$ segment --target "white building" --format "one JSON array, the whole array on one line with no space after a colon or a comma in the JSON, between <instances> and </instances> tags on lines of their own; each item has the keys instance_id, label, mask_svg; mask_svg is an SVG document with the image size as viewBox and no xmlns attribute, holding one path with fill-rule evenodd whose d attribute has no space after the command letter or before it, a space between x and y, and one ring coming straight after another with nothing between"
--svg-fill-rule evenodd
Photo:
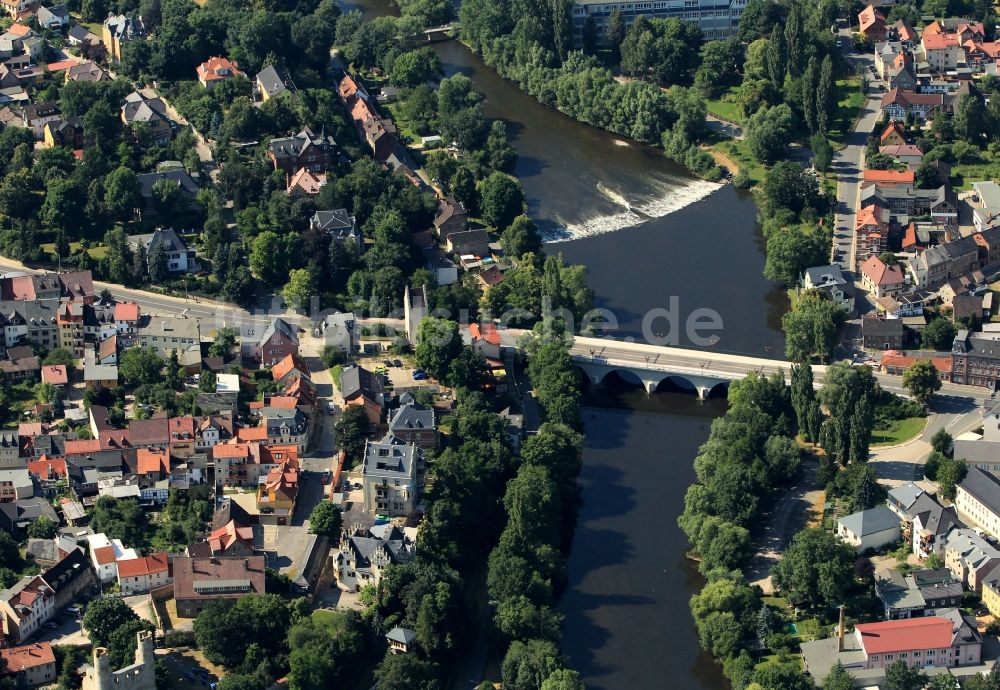
<instances>
[{"instance_id":1,"label":"white building","mask_svg":"<svg viewBox=\"0 0 1000 690\"><path fill-rule=\"evenodd\" d=\"M900 521L899 517L884 504L870 509L854 513L838 519L837 524L837 534L841 539L855 548L859 554L869 549L877 549L888 545L900 540L901 536Z\"/></svg>"},{"instance_id":2,"label":"white building","mask_svg":"<svg viewBox=\"0 0 1000 690\"><path fill-rule=\"evenodd\" d=\"M746 5L746 0L665 0L638 2L623 2L611 0L575 0L572 10L574 39L577 45L581 44L583 27L588 17L593 18L600 37L605 34L609 18L615 9L620 10L627 25L631 25L639 15L648 19L657 18L661 19L674 18L695 23L700 27L706 39L722 39L730 37L738 28L740 16Z\"/></svg>"},{"instance_id":3,"label":"white building","mask_svg":"<svg viewBox=\"0 0 1000 690\"><path fill-rule=\"evenodd\" d=\"M970 466L964 479L957 487L955 505L960 516L967 522L984 530L995 537L1000 538L1000 478L984 471L975 466Z\"/></svg>"},{"instance_id":4,"label":"white building","mask_svg":"<svg viewBox=\"0 0 1000 690\"><path fill-rule=\"evenodd\" d=\"M126 548L119 539L110 540L103 532L87 536L91 560L100 581L104 583L116 580L118 575L117 562L121 560L140 558L138 552L132 548Z\"/></svg>"}]
</instances>

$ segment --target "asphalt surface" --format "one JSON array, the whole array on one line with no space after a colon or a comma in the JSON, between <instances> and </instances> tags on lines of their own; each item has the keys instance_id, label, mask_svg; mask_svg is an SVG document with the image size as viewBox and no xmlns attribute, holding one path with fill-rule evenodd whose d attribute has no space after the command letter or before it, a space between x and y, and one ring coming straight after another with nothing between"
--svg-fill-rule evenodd
<instances>
[{"instance_id":1,"label":"asphalt surface","mask_svg":"<svg viewBox=\"0 0 1000 690\"><path fill-rule=\"evenodd\" d=\"M853 273L856 265L855 224L855 210L863 167L863 159L868 137L872 132L880 116L880 104L882 92L874 86L868 89L869 96L854 130L848 137L843 148L834 153L831 168L838 176L837 195L835 213L835 231L832 260L841 265L843 270ZM844 28L840 35L845 44L844 55L848 62L868 79L874 81L874 76L868 68L874 65L874 56L868 53L855 53L850 42L850 31Z\"/></svg>"}]
</instances>

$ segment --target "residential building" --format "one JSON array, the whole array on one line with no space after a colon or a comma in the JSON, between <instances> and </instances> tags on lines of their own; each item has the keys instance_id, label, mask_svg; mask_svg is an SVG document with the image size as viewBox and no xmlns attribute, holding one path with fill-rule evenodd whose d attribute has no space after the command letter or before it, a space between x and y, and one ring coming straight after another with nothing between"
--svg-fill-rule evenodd
<instances>
[{"instance_id":1,"label":"residential building","mask_svg":"<svg viewBox=\"0 0 1000 690\"><path fill-rule=\"evenodd\" d=\"M45 125L50 122L58 121L61 117L58 103L47 102L29 104L23 108L23 118L24 126L32 131L36 139L40 141L43 139Z\"/></svg>"},{"instance_id":2,"label":"residential building","mask_svg":"<svg viewBox=\"0 0 1000 690\"><path fill-rule=\"evenodd\" d=\"M29 473L27 469L22 467L15 469L4 469L0 470L0 503L8 503L30 498L34 495L34 487Z\"/></svg>"},{"instance_id":3,"label":"residential building","mask_svg":"<svg viewBox=\"0 0 1000 690\"><path fill-rule=\"evenodd\" d=\"M162 357L166 358L175 350L180 355L194 349L200 348L200 326L197 319L182 317L154 317L137 329L134 344L140 347L150 347L156 350ZM200 363L200 352L197 359Z\"/></svg>"},{"instance_id":4,"label":"residential building","mask_svg":"<svg viewBox=\"0 0 1000 690\"><path fill-rule=\"evenodd\" d=\"M968 468L965 478L957 486L955 505L960 516L969 523L986 531L995 537L1000 537L1000 478L973 466Z\"/></svg>"},{"instance_id":5,"label":"residential building","mask_svg":"<svg viewBox=\"0 0 1000 690\"><path fill-rule=\"evenodd\" d=\"M80 359L84 358L85 342L85 324L84 305L80 303L62 303L58 310L57 319L59 346L71 352L73 356Z\"/></svg>"},{"instance_id":6,"label":"residential building","mask_svg":"<svg viewBox=\"0 0 1000 690\"><path fill-rule=\"evenodd\" d=\"M195 618L208 602L223 599L237 599L248 594L265 594L265 571L266 561L263 556L252 556L245 558L196 558L178 556L173 559L174 593L178 615L183 618Z\"/></svg>"},{"instance_id":7,"label":"residential building","mask_svg":"<svg viewBox=\"0 0 1000 690\"><path fill-rule=\"evenodd\" d=\"M67 67L65 79L67 83L72 82L98 82L109 78L106 72L94 62L88 60L81 63L73 64Z\"/></svg>"},{"instance_id":8,"label":"residential building","mask_svg":"<svg viewBox=\"0 0 1000 690\"><path fill-rule=\"evenodd\" d=\"M9 641L15 644L25 642L60 609L71 604L81 592L95 584L94 572L88 567L88 561L82 549L74 548L55 564L37 576L26 576L10 588L0 593L0 619L2 631Z\"/></svg>"},{"instance_id":9,"label":"residential building","mask_svg":"<svg viewBox=\"0 0 1000 690\"><path fill-rule=\"evenodd\" d=\"M454 232L461 232L467 229L468 214L461 203L451 197L447 197L438 201L437 212L433 221L434 227L439 237L443 238Z\"/></svg>"},{"instance_id":10,"label":"residential building","mask_svg":"<svg viewBox=\"0 0 1000 690\"><path fill-rule=\"evenodd\" d=\"M909 166L919 166L923 157L923 153L920 148L915 145L908 144L884 146L879 148L879 153L893 158L903 164Z\"/></svg>"},{"instance_id":11,"label":"residential building","mask_svg":"<svg viewBox=\"0 0 1000 690\"><path fill-rule=\"evenodd\" d=\"M338 312L333 314L327 314L314 335L316 337L322 336L324 345L331 347L346 355L350 356L358 352L360 345L360 330L357 326L354 312Z\"/></svg>"},{"instance_id":12,"label":"residential building","mask_svg":"<svg viewBox=\"0 0 1000 690\"><path fill-rule=\"evenodd\" d=\"M905 145L908 141L903 123L894 120L889 122L883 131L880 136L880 146Z\"/></svg>"},{"instance_id":13,"label":"residential building","mask_svg":"<svg viewBox=\"0 0 1000 690\"><path fill-rule=\"evenodd\" d=\"M23 15L35 4L36 0L2 0L0 4L5 12L11 17L17 20Z\"/></svg>"},{"instance_id":14,"label":"residential building","mask_svg":"<svg viewBox=\"0 0 1000 690\"><path fill-rule=\"evenodd\" d=\"M140 192L143 198L148 200L152 198L154 193L154 188L158 183L167 184L178 189L182 195L187 197L191 203L196 204L195 198L201 188L190 175L182 169L165 169L156 172L137 175L140 186ZM194 258L193 251L191 255Z\"/></svg>"},{"instance_id":15,"label":"residential building","mask_svg":"<svg viewBox=\"0 0 1000 690\"><path fill-rule=\"evenodd\" d=\"M884 350L899 349L903 348L905 337L905 329L901 319L893 318L881 318L871 315L866 315L862 320L862 334L864 347Z\"/></svg>"},{"instance_id":16,"label":"residential building","mask_svg":"<svg viewBox=\"0 0 1000 690\"><path fill-rule=\"evenodd\" d=\"M349 241L355 243L360 250L363 245L363 235L357 227L355 217L342 208L337 210L318 211L310 218L310 228L314 230L321 230L327 232L335 241Z\"/></svg>"},{"instance_id":17,"label":"residential building","mask_svg":"<svg viewBox=\"0 0 1000 690\"><path fill-rule=\"evenodd\" d=\"M338 549L331 556L334 574L338 587L344 591L355 592L368 585L378 586L385 571L391 565L402 565L412 560L416 553L416 543L407 536L403 530L390 523L367 528L357 525L346 531Z\"/></svg>"},{"instance_id":18,"label":"residential building","mask_svg":"<svg viewBox=\"0 0 1000 690\"><path fill-rule=\"evenodd\" d=\"M924 121L932 118L937 111L945 109L945 96L941 94L926 94L897 89L892 89L883 96L880 107L883 113L892 120L905 120L911 113L917 120Z\"/></svg>"},{"instance_id":19,"label":"residential building","mask_svg":"<svg viewBox=\"0 0 1000 690\"><path fill-rule=\"evenodd\" d=\"M165 103L152 89L142 89L133 92L126 96L125 101L121 108L121 119L124 124L131 127L141 123L147 129L152 140L157 143L166 143L172 138L173 126L168 116Z\"/></svg>"},{"instance_id":20,"label":"residential building","mask_svg":"<svg viewBox=\"0 0 1000 690\"><path fill-rule=\"evenodd\" d=\"M261 367L272 366L286 357L290 354L297 354L299 349L299 342L297 330L287 322L280 318L276 318L264 329L256 325L245 325L241 327L240 337L241 347L241 356L246 360L257 363Z\"/></svg>"},{"instance_id":21,"label":"residential building","mask_svg":"<svg viewBox=\"0 0 1000 690\"><path fill-rule=\"evenodd\" d=\"M951 382L968 385L985 386L995 390L1000 382L1000 339L971 336L965 329L958 331L952 349L952 369Z\"/></svg>"},{"instance_id":22,"label":"residential building","mask_svg":"<svg viewBox=\"0 0 1000 690\"><path fill-rule=\"evenodd\" d=\"M166 553L157 553L147 556L141 556L137 558L119 560L117 564L117 579L121 593L127 596L144 593L171 583L169 568L168 557Z\"/></svg>"},{"instance_id":23,"label":"residential building","mask_svg":"<svg viewBox=\"0 0 1000 690\"><path fill-rule=\"evenodd\" d=\"M82 120L76 116L63 119L61 118L46 122L43 127L43 147L50 148L58 146L71 149L83 149L84 141L83 137L84 131Z\"/></svg>"},{"instance_id":24,"label":"residential building","mask_svg":"<svg viewBox=\"0 0 1000 690\"><path fill-rule=\"evenodd\" d=\"M295 93L295 86L287 74L282 74L272 65L267 65L255 76L255 84L262 101L265 102L286 92L291 93Z\"/></svg>"},{"instance_id":25,"label":"residential building","mask_svg":"<svg viewBox=\"0 0 1000 690\"><path fill-rule=\"evenodd\" d=\"M452 232L445 236L444 249L449 252L461 256L471 255L478 257L490 257L490 241L489 234L484 228Z\"/></svg>"},{"instance_id":26,"label":"residential building","mask_svg":"<svg viewBox=\"0 0 1000 690\"><path fill-rule=\"evenodd\" d=\"M132 342L137 336L141 318L140 309L137 303L131 302L121 302L114 305L113 317L119 343L126 347L130 346Z\"/></svg>"},{"instance_id":27,"label":"residential building","mask_svg":"<svg viewBox=\"0 0 1000 690\"><path fill-rule=\"evenodd\" d=\"M159 256L165 263L165 269L172 273L179 273L198 271L199 267L195 251L188 248L183 241L172 228L158 228L149 234L131 236L128 241L134 248L144 254L151 273Z\"/></svg>"},{"instance_id":28,"label":"residential building","mask_svg":"<svg viewBox=\"0 0 1000 690\"><path fill-rule=\"evenodd\" d=\"M51 645L47 642L42 642L16 647L0 648L0 668L4 669L2 674L14 676L16 688L31 688L41 686L53 685L57 679L55 658Z\"/></svg>"},{"instance_id":29,"label":"residential building","mask_svg":"<svg viewBox=\"0 0 1000 690\"><path fill-rule=\"evenodd\" d=\"M878 549L898 541L901 536L899 517L884 504L873 508L851 514L837 520L837 536L850 545L860 554L870 549Z\"/></svg>"},{"instance_id":30,"label":"residential building","mask_svg":"<svg viewBox=\"0 0 1000 690\"><path fill-rule=\"evenodd\" d=\"M885 41L887 34L887 29L885 16L871 4L862 10L858 16L859 33L867 40L874 42L880 42Z\"/></svg>"},{"instance_id":31,"label":"residential building","mask_svg":"<svg viewBox=\"0 0 1000 690\"><path fill-rule=\"evenodd\" d=\"M300 470L297 458L288 458L279 465L268 472L265 481L258 485L257 496L257 507L261 514L273 515L279 524L285 524L292 516L298 491Z\"/></svg>"},{"instance_id":32,"label":"residential building","mask_svg":"<svg viewBox=\"0 0 1000 690\"><path fill-rule=\"evenodd\" d=\"M805 289L813 289L822 291L836 304L849 314L854 313L855 300L853 286L843 275L840 264L831 265L821 266L807 268L803 273L800 279L801 286Z\"/></svg>"},{"instance_id":33,"label":"residential building","mask_svg":"<svg viewBox=\"0 0 1000 690\"><path fill-rule=\"evenodd\" d=\"M0 502L0 528L18 538L23 537L27 529L33 521L39 517L44 516L58 523L59 518L48 499L41 496L32 497L10 502Z\"/></svg>"},{"instance_id":34,"label":"residential building","mask_svg":"<svg viewBox=\"0 0 1000 690\"><path fill-rule=\"evenodd\" d=\"M930 616L855 625L854 634L804 643L800 646L806 671L820 683L838 661L852 675L866 670L883 669L900 660L915 668L974 666L981 662L982 637L979 633L975 619L958 609L936 609Z\"/></svg>"},{"instance_id":35,"label":"residential building","mask_svg":"<svg viewBox=\"0 0 1000 690\"><path fill-rule=\"evenodd\" d=\"M861 267L862 282L866 289L876 297L881 297L895 295L902 291L905 284L905 280L903 272L897 264L885 264L877 255L872 255L865 260Z\"/></svg>"},{"instance_id":36,"label":"residential building","mask_svg":"<svg viewBox=\"0 0 1000 690\"><path fill-rule=\"evenodd\" d=\"M973 183L974 196L971 198L974 204L973 211L973 222L977 230L982 231L995 227L1000 226L1000 185L992 181L982 181Z\"/></svg>"},{"instance_id":37,"label":"residential building","mask_svg":"<svg viewBox=\"0 0 1000 690\"><path fill-rule=\"evenodd\" d=\"M871 256L878 256L888 249L889 221L888 211L875 205L862 206L856 217L855 226L857 249L857 259L859 264Z\"/></svg>"},{"instance_id":38,"label":"residential building","mask_svg":"<svg viewBox=\"0 0 1000 690\"><path fill-rule=\"evenodd\" d=\"M92 665L85 667L82 690L156 690L154 643L154 632L143 630L136 634L137 642L134 663L118 670L111 671L107 648L95 647L92 653Z\"/></svg>"},{"instance_id":39,"label":"residential building","mask_svg":"<svg viewBox=\"0 0 1000 690\"><path fill-rule=\"evenodd\" d=\"M388 415L388 425L389 433L404 443L412 443L426 450L432 450L437 448L438 440L434 410L423 407L415 403L405 403Z\"/></svg>"},{"instance_id":40,"label":"residential building","mask_svg":"<svg viewBox=\"0 0 1000 690\"><path fill-rule=\"evenodd\" d=\"M197 66L196 71L198 80L207 90L211 91L218 83L239 77L245 76L238 68L237 64L227 58L223 57L214 56Z\"/></svg>"},{"instance_id":41,"label":"residential building","mask_svg":"<svg viewBox=\"0 0 1000 690\"><path fill-rule=\"evenodd\" d=\"M423 463L423 451L415 444L406 444L390 435L378 442L366 442L362 476L364 496L364 510L369 513L385 514L391 516L407 516L415 510L418 491L418 475Z\"/></svg>"},{"instance_id":42,"label":"residential building","mask_svg":"<svg viewBox=\"0 0 1000 690\"><path fill-rule=\"evenodd\" d=\"M983 582L981 596L983 605L987 608L992 615L996 617L1000 617L1000 580L994 579Z\"/></svg>"},{"instance_id":43,"label":"residential building","mask_svg":"<svg viewBox=\"0 0 1000 690\"><path fill-rule=\"evenodd\" d=\"M896 620L923 616L925 610L960 606L963 598L963 587L961 582L955 579L951 571L945 568L917 570L905 575L894 569L875 571L875 591L883 606L886 620Z\"/></svg>"},{"instance_id":44,"label":"residential building","mask_svg":"<svg viewBox=\"0 0 1000 690\"><path fill-rule=\"evenodd\" d=\"M187 550L188 555L194 557L242 558L252 556L257 549L256 544L263 536L256 535L253 527L239 523L235 519L231 519L228 523L211 531L205 541L190 545Z\"/></svg>"},{"instance_id":45,"label":"residential building","mask_svg":"<svg viewBox=\"0 0 1000 690\"><path fill-rule=\"evenodd\" d=\"M289 409L271 406L262 408L263 423L267 430L267 439L270 444L279 445L293 445L297 447L300 453L305 453L310 428L309 424L310 420L302 411L296 408Z\"/></svg>"},{"instance_id":46,"label":"residential building","mask_svg":"<svg viewBox=\"0 0 1000 690\"><path fill-rule=\"evenodd\" d=\"M413 650L417 635L415 631L397 626L390 630L385 637L389 647L389 651L393 654L406 654Z\"/></svg>"},{"instance_id":47,"label":"residential building","mask_svg":"<svg viewBox=\"0 0 1000 690\"><path fill-rule=\"evenodd\" d=\"M68 43L73 46L80 47L85 54L88 53L97 46L103 47L101 38L89 31L86 27L79 25L72 25L66 34Z\"/></svg>"},{"instance_id":48,"label":"residential building","mask_svg":"<svg viewBox=\"0 0 1000 690\"><path fill-rule=\"evenodd\" d=\"M19 469L22 464L20 457L20 444L19 433L15 428L8 430L0 430L0 469Z\"/></svg>"},{"instance_id":49,"label":"residential building","mask_svg":"<svg viewBox=\"0 0 1000 690\"><path fill-rule=\"evenodd\" d=\"M965 528L955 528L948 534L944 546L945 566L967 587L977 593L981 591L982 583L997 577L1000 573L997 569L1000 565L1000 550L995 547L973 529Z\"/></svg>"},{"instance_id":50,"label":"residential building","mask_svg":"<svg viewBox=\"0 0 1000 690\"><path fill-rule=\"evenodd\" d=\"M344 368L341 373L340 390L346 405L360 405L364 407L369 423L372 427L378 426L382 419L382 415L385 404L385 398L381 378L358 364Z\"/></svg>"},{"instance_id":51,"label":"residential building","mask_svg":"<svg viewBox=\"0 0 1000 690\"><path fill-rule=\"evenodd\" d=\"M109 15L103 24L101 40L107 52L107 56L111 62L119 62L122 57L122 46L127 42L145 37L145 28L142 22L141 18L123 15Z\"/></svg>"},{"instance_id":52,"label":"residential building","mask_svg":"<svg viewBox=\"0 0 1000 690\"><path fill-rule=\"evenodd\" d=\"M318 195L327 182L327 178L325 173L315 173L305 168L300 168L296 173L289 178L286 190L289 196L293 198L306 198Z\"/></svg>"},{"instance_id":53,"label":"residential building","mask_svg":"<svg viewBox=\"0 0 1000 690\"><path fill-rule=\"evenodd\" d=\"M675 18L697 24L705 37L710 40L727 38L735 34L739 23L739 18L746 4L746 0L724 0L720 3L707 0L688 0L684 3L652 2L623 3L610 0L574 0L571 10L574 40L577 46L582 45L583 28L588 18L593 19L600 37L606 34L607 24L613 10L618 9L629 27L640 15L648 18Z\"/></svg>"},{"instance_id":54,"label":"residential building","mask_svg":"<svg viewBox=\"0 0 1000 690\"><path fill-rule=\"evenodd\" d=\"M110 539L103 533L89 534L87 537L90 559L100 581L104 583L115 581L118 576L117 565L119 561L139 558L138 552L133 548L128 548L118 539Z\"/></svg>"},{"instance_id":55,"label":"residential building","mask_svg":"<svg viewBox=\"0 0 1000 690\"><path fill-rule=\"evenodd\" d=\"M335 139L323 129L317 134L307 127L294 136L271 139L268 145L267 154L275 169L279 169L290 175L303 168L314 173L326 172L336 161L339 154Z\"/></svg>"}]
</instances>

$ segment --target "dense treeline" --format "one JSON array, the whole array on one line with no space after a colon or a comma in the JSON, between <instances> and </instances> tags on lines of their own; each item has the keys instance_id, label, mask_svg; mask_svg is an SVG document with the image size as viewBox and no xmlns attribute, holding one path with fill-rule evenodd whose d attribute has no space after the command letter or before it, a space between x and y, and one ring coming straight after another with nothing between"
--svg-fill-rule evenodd
<instances>
[{"instance_id":1,"label":"dense treeline","mask_svg":"<svg viewBox=\"0 0 1000 690\"><path fill-rule=\"evenodd\" d=\"M462 4L462 36L482 58L503 76L516 82L528 93L543 103L579 120L642 142L663 146L670 155L705 177L717 179L721 174L708 154L697 148L696 143L704 132L705 108L699 94L679 86L664 92L657 84L639 80L620 83L595 57L571 50L572 40L568 1L550 3L528 0L473 0ZM644 60L649 57L636 50L632 62L635 71L645 73ZM678 30L671 25L662 29L663 33ZM657 21L649 25L659 32L661 24Z\"/></svg>"}]
</instances>

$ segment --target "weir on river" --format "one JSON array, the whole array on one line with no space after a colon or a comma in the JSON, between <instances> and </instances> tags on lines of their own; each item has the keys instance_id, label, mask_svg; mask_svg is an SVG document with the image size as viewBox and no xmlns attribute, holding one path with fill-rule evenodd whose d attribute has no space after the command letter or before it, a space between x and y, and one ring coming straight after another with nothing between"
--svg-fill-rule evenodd
<instances>
[{"instance_id":1,"label":"weir on river","mask_svg":"<svg viewBox=\"0 0 1000 690\"><path fill-rule=\"evenodd\" d=\"M780 320L789 305L785 291L762 277L764 258L755 209L748 194L727 185L706 184L666 160L660 151L584 125L543 106L500 77L459 42L431 43L447 74L465 73L485 96L486 115L504 120L519 158L515 173L523 183L530 214L551 236L546 251L561 253L568 262L585 264L598 306L611 310L619 326L615 337L641 337L643 317L651 310L677 306L683 319L699 308L715 310L723 324L712 350L768 358L784 354ZM717 664L701 651L687 604L703 581L686 556L687 540L676 525L686 489L694 480L692 460L707 437L711 421L725 410L724 399L699 403L694 396L659 393L649 397L641 388L617 387L613 384L588 391L584 416L586 440L581 479L583 500L569 562L570 587L559 606L566 617L562 649L585 677L587 687L604 690L667 688L674 690L723 690L729 686ZM354 0L343 4L371 16L396 13L386 0ZM682 334L679 347L694 347Z\"/></svg>"}]
</instances>

